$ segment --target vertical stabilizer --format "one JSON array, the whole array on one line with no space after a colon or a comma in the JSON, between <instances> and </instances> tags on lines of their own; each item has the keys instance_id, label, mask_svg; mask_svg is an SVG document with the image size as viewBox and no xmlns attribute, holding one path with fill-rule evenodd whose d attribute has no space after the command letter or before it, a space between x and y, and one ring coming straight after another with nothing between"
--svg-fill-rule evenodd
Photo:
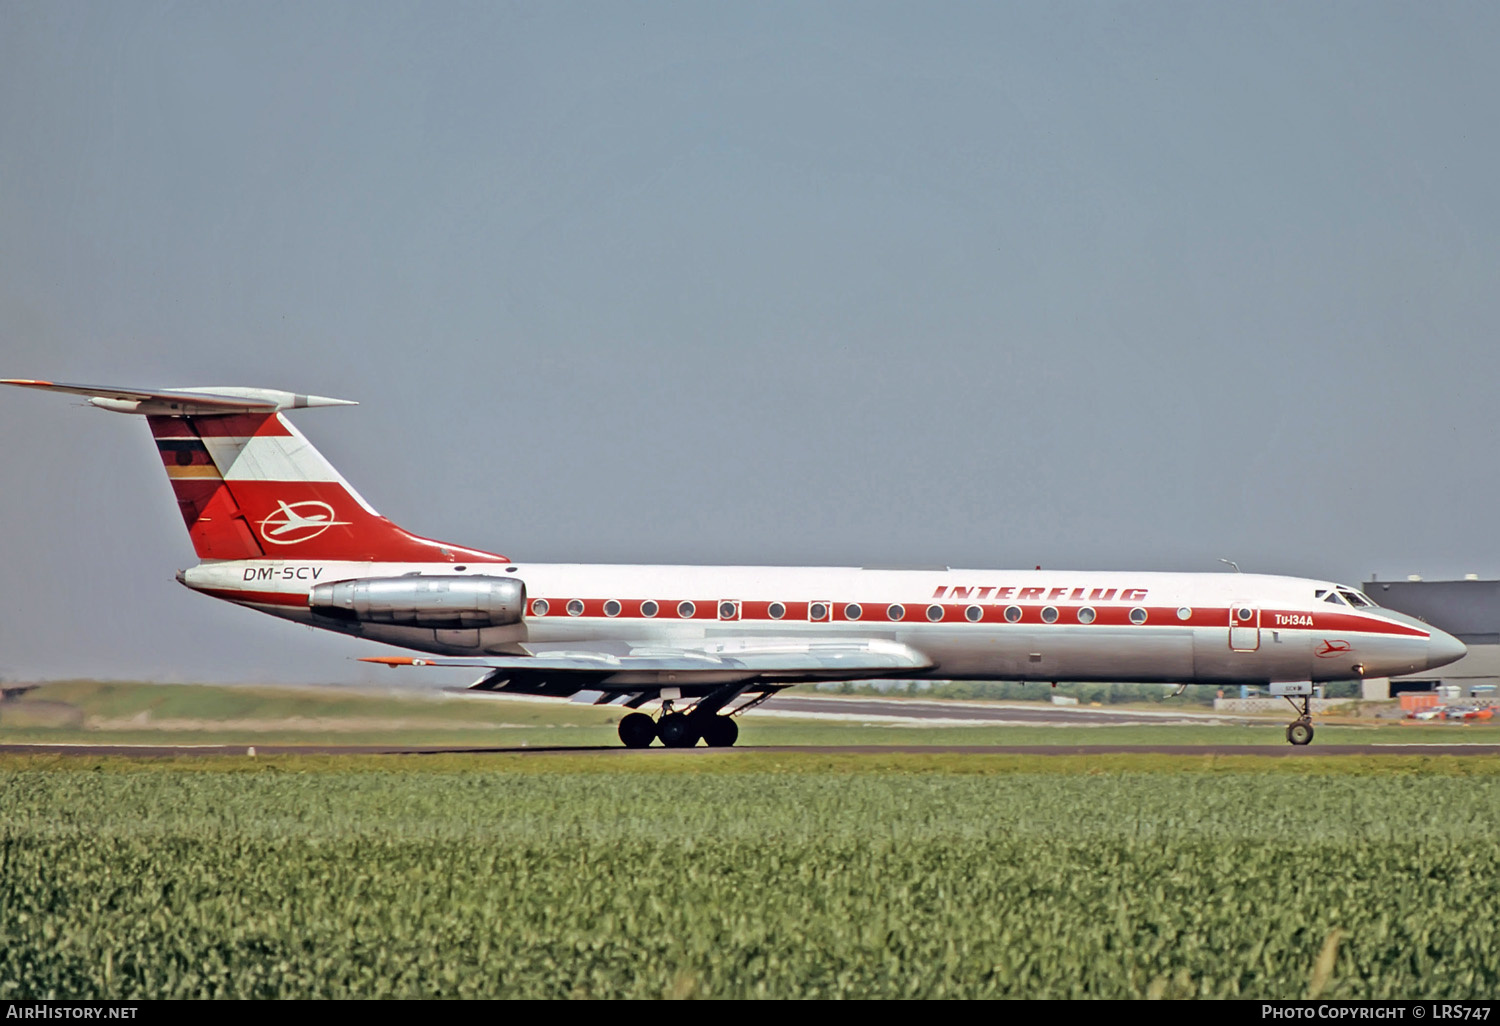
<instances>
[{"instance_id":1,"label":"vertical stabilizer","mask_svg":"<svg viewBox=\"0 0 1500 1026\"><path fill-rule=\"evenodd\" d=\"M305 437L278 412L184 417L148 417L198 554L205 559L349 560L399 562L505 562L505 557L418 537L400 528L374 510Z\"/></svg>"},{"instance_id":2,"label":"vertical stabilizer","mask_svg":"<svg viewBox=\"0 0 1500 1026\"><path fill-rule=\"evenodd\" d=\"M116 412L145 415L197 554L204 560L274 559L292 561L322 560L400 562L505 563L506 557L428 539L407 532L378 514L279 411L309 407L355 405L349 401L252 387L148 390L57 383L30 379L2 379L1 384L86 396L92 405Z\"/></svg>"},{"instance_id":3,"label":"vertical stabilizer","mask_svg":"<svg viewBox=\"0 0 1500 1026\"><path fill-rule=\"evenodd\" d=\"M204 441L189 418L170 416L148 416L148 422L197 555L204 560L262 559L264 552L244 513L237 505Z\"/></svg>"}]
</instances>

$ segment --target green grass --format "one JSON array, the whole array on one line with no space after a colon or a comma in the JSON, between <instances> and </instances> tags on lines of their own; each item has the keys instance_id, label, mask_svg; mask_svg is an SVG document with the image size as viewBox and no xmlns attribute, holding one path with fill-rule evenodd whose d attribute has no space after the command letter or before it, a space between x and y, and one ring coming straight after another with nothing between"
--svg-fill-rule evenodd
<instances>
[{"instance_id":1,"label":"green grass","mask_svg":"<svg viewBox=\"0 0 1500 1026\"><path fill-rule=\"evenodd\" d=\"M1227 996L1265 998L1486 998L1499 988L1500 759L1412 757L1274 760L1243 756L967 757L940 753L865 755L734 752L168 760L0 757L0 997L656 997L660 996L1045 997Z\"/></svg>"},{"instance_id":2,"label":"green grass","mask_svg":"<svg viewBox=\"0 0 1500 1026\"><path fill-rule=\"evenodd\" d=\"M68 706L79 710L91 721L139 720L131 729L151 729L152 724L188 720L225 723L309 719L364 720L401 720L419 726L483 728L501 724L544 725L600 724L617 717L618 711L555 701L521 701L420 690L400 691L350 686L303 687L238 685L164 684L138 682L65 681L45 684L0 707L0 727L31 705Z\"/></svg>"},{"instance_id":3,"label":"green grass","mask_svg":"<svg viewBox=\"0 0 1500 1026\"><path fill-rule=\"evenodd\" d=\"M615 741L613 726L620 711L557 701L521 701L413 690L407 693L349 687L298 688L265 686L168 685L132 682L69 681L44 685L0 707L0 742L62 742L188 744L344 743L351 744L589 745Z\"/></svg>"}]
</instances>

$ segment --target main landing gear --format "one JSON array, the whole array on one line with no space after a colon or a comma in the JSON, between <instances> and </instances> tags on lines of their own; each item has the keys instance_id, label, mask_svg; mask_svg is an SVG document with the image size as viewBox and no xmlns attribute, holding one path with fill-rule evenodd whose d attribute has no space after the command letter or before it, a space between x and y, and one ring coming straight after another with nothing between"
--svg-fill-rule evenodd
<instances>
[{"instance_id":1,"label":"main landing gear","mask_svg":"<svg viewBox=\"0 0 1500 1026\"><path fill-rule=\"evenodd\" d=\"M654 721L648 714L636 712L623 717L618 726L619 739L629 748L646 748L659 738L664 746L670 748L693 748L701 738L709 747L729 747L735 744L739 732L737 723L730 717L713 713L706 714L673 712L663 716L660 721Z\"/></svg>"},{"instance_id":2,"label":"main landing gear","mask_svg":"<svg viewBox=\"0 0 1500 1026\"><path fill-rule=\"evenodd\" d=\"M708 747L731 747L738 740L738 724L729 715L721 715L719 711L737 692L720 701L714 701L714 696L701 700L685 712L674 711L671 699L663 701L661 719L655 721L646 713L634 712L623 717L618 726L619 737L627 748L647 748L658 737L667 748L692 748L702 739Z\"/></svg>"},{"instance_id":3,"label":"main landing gear","mask_svg":"<svg viewBox=\"0 0 1500 1026\"><path fill-rule=\"evenodd\" d=\"M1314 736L1314 729L1312 725L1310 709L1311 695L1302 696L1300 711L1296 700L1288 696L1287 701L1292 705L1293 709L1300 712L1299 718L1287 726L1286 731L1287 742L1295 746L1304 746L1310 743Z\"/></svg>"}]
</instances>

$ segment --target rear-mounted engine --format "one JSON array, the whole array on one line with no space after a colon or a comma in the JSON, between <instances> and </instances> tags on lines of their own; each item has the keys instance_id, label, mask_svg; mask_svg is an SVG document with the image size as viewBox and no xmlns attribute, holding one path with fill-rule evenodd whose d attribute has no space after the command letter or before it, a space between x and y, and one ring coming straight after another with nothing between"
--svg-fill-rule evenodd
<instances>
[{"instance_id":1,"label":"rear-mounted engine","mask_svg":"<svg viewBox=\"0 0 1500 1026\"><path fill-rule=\"evenodd\" d=\"M316 614L340 620L442 629L479 628L513 625L521 621L526 601L524 582L516 579L480 576L446 577L414 575L401 577L360 579L315 585L309 595L309 607Z\"/></svg>"}]
</instances>

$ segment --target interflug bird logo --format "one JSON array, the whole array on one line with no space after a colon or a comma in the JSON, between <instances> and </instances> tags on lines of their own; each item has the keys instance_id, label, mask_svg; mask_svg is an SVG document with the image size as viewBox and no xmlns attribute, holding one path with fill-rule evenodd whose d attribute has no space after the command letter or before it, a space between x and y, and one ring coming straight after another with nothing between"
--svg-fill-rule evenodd
<instances>
[{"instance_id":1,"label":"interflug bird logo","mask_svg":"<svg viewBox=\"0 0 1500 1026\"><path fill-rule=\"evenodd\" d=\"M1335 656L1352 651L1351 642L1344 640L1336 640L1322 639L1322 648L1315 653L1318 658L1326 658Z\"/></svg>"},{"instance_id":2,"label":"interflug bird logo","mask_svg":"<svg viewBox=\"0 0 1500 1026\"><path fill-rule=\"evenodd\" d=\"M317 537L333 526L347 526L349 522L337 521L332 507L327 503L317 500L305 500L289 504L277 499L279 509L260 521L261 535L267 543L282 545L298 544Z\"/></svg>"}]
</instances>

